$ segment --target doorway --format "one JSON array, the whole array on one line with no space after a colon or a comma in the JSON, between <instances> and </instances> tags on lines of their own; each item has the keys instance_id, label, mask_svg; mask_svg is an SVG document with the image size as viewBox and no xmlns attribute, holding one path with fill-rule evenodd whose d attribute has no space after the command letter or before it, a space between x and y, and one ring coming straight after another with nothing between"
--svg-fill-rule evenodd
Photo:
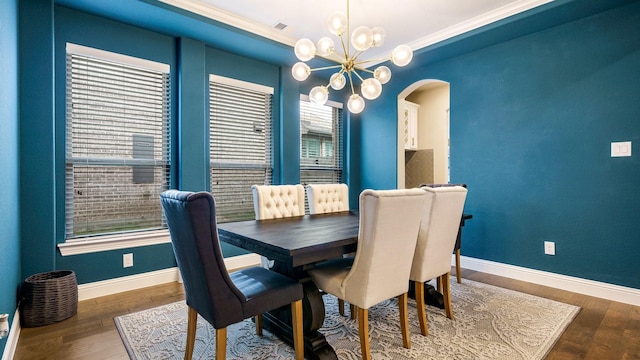
<instances>
[{"instance_id":1,"label":"doorway","mask_svg":"<svg viewBox=\"0 0 640 360\"><path fill-rule=\"evenodd\" d=\"M398 188L408 188L415 187L422 183L449 183L449 133L450 89L449 83L433 79L426 79L413 83L398 95L398 147L397 151L398 159L397 180ZM417 114L413 114L413 108L417 108Z\"/></svg>"}]
</instances>

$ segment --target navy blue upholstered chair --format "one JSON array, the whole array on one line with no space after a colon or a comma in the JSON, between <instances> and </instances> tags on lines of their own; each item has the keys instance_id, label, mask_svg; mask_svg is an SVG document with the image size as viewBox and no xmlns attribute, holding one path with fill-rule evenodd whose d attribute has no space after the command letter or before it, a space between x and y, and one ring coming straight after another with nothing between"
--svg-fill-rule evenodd
<instances>
[{"instance_id":1,"label":"navy blue upholstered chair","mask_svg":"<svg viewBox=\"0 0 640 360\"><path fill-rule=\"evenodd\" d=\"M267 311L291 304L294 333L294 346L297 360L304 360L304 348L302 336L302 285L297 281L259 266L228 273L224 263L218 236L215 207L215 202L211 194L206 192L199 193L171 190L161 193L161 202L166 218L177 263L182 275L188 312L188 326L185 359L191 359L194 347L197 317L198 313L216 329L216 360L225 359L226 349L227 326L255 316L257 334L261 335L262 314Z\"/></svg>"}]
</instances>

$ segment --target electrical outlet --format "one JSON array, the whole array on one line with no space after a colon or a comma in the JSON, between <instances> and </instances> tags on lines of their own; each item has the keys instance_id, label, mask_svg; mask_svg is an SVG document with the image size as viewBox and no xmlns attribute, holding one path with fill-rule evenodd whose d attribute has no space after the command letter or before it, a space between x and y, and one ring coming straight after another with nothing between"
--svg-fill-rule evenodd
<instances>
[{"instance_id":1,"label":"electrical outlet","mask_svg":"<svg viewBox=\"0 0 640 360\"><path fill-rule=\"evenodd\" d=\"M133 254L131 253L126 253L128 254L123 254L123 267L133 267Z\"/></svg>"},{"instance_id":2,"label":"electrical outlet","mask_svg":"<svg viewBox=\"0 0 640 360\"><path fill-rule=\"evenodd\" d=\"M555 255L555 242L548 241L544 241L544 253L548 255Z\"/></svg>"}]
</instances>

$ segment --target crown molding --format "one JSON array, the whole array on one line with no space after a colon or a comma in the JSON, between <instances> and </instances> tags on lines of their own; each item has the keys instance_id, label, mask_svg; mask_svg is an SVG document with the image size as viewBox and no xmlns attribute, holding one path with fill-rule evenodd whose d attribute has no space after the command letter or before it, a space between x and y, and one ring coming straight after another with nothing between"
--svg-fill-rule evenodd
<instances>
[{"instance_id":1,"label":"crown molding","mask_svg":"<svg viewBox=\"0 0 640 360\"><path fill-rule=\"evenodd\" d=\"M161 2L208 18L280 43L293 47L298 39L280 31L201 1L185 0L158 0ZM407 44L415 51L420 49L468 32L542 5L549 3L555 0L520 0L511 3L489 12L420 38ZM375 60L369 60L368 68L379 64L389 59L390 54L375 54Z\"/></svg>"},{"instance_id":2,"label":"crown molding","mask_svg":"<svg viewBox=\"0 0 640 360\"><path fill-rule=\"evenodd\" d=\"M232 13L200 1L186 0L159 0L160 2L191 12L208 18L234 27L293 47L297 39L286 35L280 31L251 20L244 18Z\"/></svg>"},{"instance_id":3,"label":"crown molding","mask_svg":"<svg viewBox=\"0 0 640 360\"><path fill-rule=\"evenodd\" d=\"M429 35L421 38L408 44L414 51L437 43L448 39L482 27L534 8L555 1L553 0L523 0L511 3L495 10L473 18Z\"/></svg>"}]
</instances>

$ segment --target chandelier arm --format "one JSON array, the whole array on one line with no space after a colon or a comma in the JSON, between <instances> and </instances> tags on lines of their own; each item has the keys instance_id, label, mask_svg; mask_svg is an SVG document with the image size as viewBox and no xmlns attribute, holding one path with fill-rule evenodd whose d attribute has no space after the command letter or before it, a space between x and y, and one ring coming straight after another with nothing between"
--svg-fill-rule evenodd
<instances>
[{"instance_id":1,"label":"chandelier arm","mask_svg":"<svg viewBox=\"0 0 640 360\"><path fill-rule=\"evenodd\" d=\"M315 71L331 69L338 68L342 67L341 63L340 65L335 65L323 67L315 68L310 69L310 71Z\"/></svg>"},{"instance_id":2,"label":"chandelier arm","mask_svg":"<svg viewBox=\"0 0 640 360\"><path fill-rule=\"evenodd\" d=\"M354 85L351 73L353 71L349 71L347 72L349 80L352 93L353 94L355 94Z\"/></svg>"},{"instance_id":3,"label":"chandelier arm","mask_svg":"<svg viewBox=\"0 0 640 360\"><path fill-rule=\"evenodd\" d=\"M364 79L357 73L359 72L355 71L355 69L351 71L361 80L359 81L362 81L363 83Z\"/></svg>"},{"instance_id":4,"label":"chandelier arm","mask_svg":"<svg viewBox=\"0 0 640 360\"><path fill-rule=\"evenodd\" d=\"M376 62L378 63L382 62L387 61L390 59L388 58L380 58L376 59L372 59L364 60L357 62L357 65L360 65L368 63L372 63Z\"/></svg>"},{"instance_id":5,"label":"chandelier arm","mask_svg":"<svg viewBox=\"0 0 640 360\"><path fill-rule=\"evenodd\" d=\"M355 64L356 64L356 60L357 60L359 56L363 54L366 51L360 51L356 53L355 53L352 59L354 63ZM358 63L363 63L368 61L364 60L363 61L357 62Z\"/></svg>"},{"instance_id":6,"label":"chandelier arm","mask_svg":"<svg viewBox=\"0 0 640 360\"><path fill-rule=\"evenodd\" d=\"M336 62L341 63L343 60L341 54L337 53L334 51L331 52L331 53L326 56L321 56L325 59Z\"/></svg>"},{"instance_id":7,"label":"chandelier arm","mask_svg":"<svg viewBox=\"0 0 640 360\"><path fill-rule=\"evenodd\" d=\"M344 59L340 61L348 61L349 57L348 44L346 44L344 39L343 35L339 35L340 42L343 50L344 55Z\"/></svg>"}]
</instances>

